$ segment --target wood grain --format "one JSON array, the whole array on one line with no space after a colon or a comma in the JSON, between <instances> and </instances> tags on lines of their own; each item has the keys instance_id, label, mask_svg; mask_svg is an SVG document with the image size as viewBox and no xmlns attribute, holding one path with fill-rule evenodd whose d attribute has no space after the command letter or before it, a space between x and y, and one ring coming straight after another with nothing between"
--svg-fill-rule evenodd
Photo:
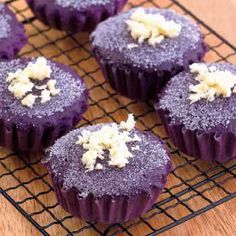
<instances>
[{"instance_id":1,"label":"wood grain","mask_svg":"<svg viewBox=\"0 0 236 236\"><path fill-rule=\"evenodd\" d=\"M235 215L227 214L227 212L235 211L236 199L233 200L228 202L212 210L197 217L166 232L161 235L164 236L171 236L169 235L180 236L194 235L209 236L213 235L216 236L231 236L235 235L236 230L235 221Z\"/></svg>"},{"instance_id":2,"label":"wood grain","mask_svg":"<svg viewBox=\"0 0 236 236\"><path fill-rule=\"evenodd\" d=\"M235 26L233 22L235 21L236 5L236 1L234 0L210 0L204 1L194 0L188 1L190 0L182 0L178 1L180 2L189 9L197 16L209 25L221 35L233 44L236 45L235 28Z\"/></svg>"},{"instance_id":3,"label":"wood grain","mask_svg":"<svg viewBox=\"0 0 236 236\"><path fill-rule=\"evenodd\" d=\"M1 194L0 196L0 219L1 217L0 225L0 229L1 235L6 235L13 236L20 235L25 236L32 235L36 236L40 235L39 231L31 224L11 205L9 203Z\"/></svg>"},{"instance_id":4,"label":"wood grain","mask_svg":"<svg viewBox=\"0 0 236 236\"><path fill-rule=\"evenodd\" d=\"M45 225L55 222L52 214L59 219L69 215L58 206L53 206L57 203L54 195L49 186L50 181L45 170L39 162L39 155L28 157L27 162L35 163L29 167L24 160L14 156L2 161L4 165L0 165L0 175L5 174L0 180L0 188L6 190L12 187L17 189L6 191L17 202L46 191L50 192L38 196L36 200L29 200L20 205L28 214L43 210L42 204L50 208L41 214L34 214L33 219L41 225ZM76 40L66 37L65 33L49 29L36 20L33 27L27 23L26 28L30 43L22 50L21 55L32 55L37 56L41 53L60 62L67 64L76 69L86 82L87 86L91 88L104 81L100 71L96 71L97 65L93 59L84 59L88 57L89 44L85 44L85 49L78 46L77 41L82 44L87 42L88 38L86 34L75 36ZM153 126L159 120L148 105L141 103L134 103L130 104L130 100L115 95L111 98L99 102L98 105L93 103L114 93L106 83L102 88L93 88L90 93L91 101L91 106L85 117L96 122L105 122L112 121L111 117L104 117L104 110L112 113L112 117L118 121L124 120L128 112L121 107L128 104L128 109L137 116L146 112L144 117L139 118L137 126L141 129L146 129ZM236 234L236 198L223 204L162 234L179 236L196 235L203 235L230 236ZM189 214L188 206L196 211L209 204L208 200L213 202L227 196L216 184L222 184L227 191L236 192L235 181L230 173L226 173L221 177L217 178L213 181L191 190L175 199L174 198L160 206L170 215L179 219ZM236 45L236 40L233 33L236 19L236 0L213 0L206 1L192 0L180 0L181 3L188 7L191 11L210 25L218 32L228 39L232 44ZM162 194L160 201L189 187L202 182L206 177L203 173L198 177L199 171L203 172L210 168L215 168L213 165L173 155L173 162L177 165L184 164L187 160L191 160L184 167L177 170L169 176L167 187L169 189L179 184L179 187L173 188L170 193L166 192ZM20 235L24 236L41 234L0 194L0 234L9 236ZM172 222L167 215L156 210L152 210L146 215L148 223L155 228L160 228ZM89 226L79 219L73 219L64 220L63 225L71 230ZM150 228L142 222L135 227L130 227L129 232L135 235L141 235L151 233ZM17 15L20 21L26 16L33 16L29 10L24 11L26 5L24 0L19 0L12 3L12 8L22 9L22 15ZM54 224L46 230L51 235L63 235L67 233L66 229L57 224ZM233 52L231 48L225 45L221 45L215 49L221 54L225 56L229 55ZM212 46L219 44L219 39L209 34L205 40ZM206 61L215 61L221 59L216 53L211 52L206 55ZM154 128L155 133L161 137L166 137L163 127ZM79 234L88 236L97 235L95 231L90 228ZM153 0L164 8L171 0ZM224 170L221 166L208 173L212 176ZM11 151L0 148L0 158ZM44 30L43 34L34 36L38 28ZM60 54L60 47L67 51L67 56ZM184 185L180 178L192 180ZM23 168L12 175L8 173L18 168ZM141 0L130 0L132 4L144 2ZM229 57L227 61L236 62L235 57ZM58 40L55 44L48 44L48 39L53 41ZM20 182L29 182L22 186L17 187ZM85 60L80 63L80 67L77 66L77 60ZM100 230L104 230L106 226L97 226ZM180 8L174 7L179 13L183 12ZM202 28L203 32L208 33L208 29ZM44 176L39 180L34 180L39 176ZM150 6L150 3L144 3L145 7ZM202 197L196 192L203 192ZM177 201L186 202L187 206ZM32 49L37 46L38 52ZM124 225L129 227L130 221ZM153 213L157 214L148 219ZM228 177L232 181L226 181ZM117 107L121 109L116 112ZM91 71L87 75L86 71Z\"/></svg>"}]
</instances>

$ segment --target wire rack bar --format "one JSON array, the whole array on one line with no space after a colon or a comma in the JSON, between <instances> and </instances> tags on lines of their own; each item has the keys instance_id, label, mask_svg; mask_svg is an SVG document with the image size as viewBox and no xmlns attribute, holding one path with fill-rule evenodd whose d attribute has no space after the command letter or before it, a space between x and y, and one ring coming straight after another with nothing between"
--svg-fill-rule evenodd
<instances>
[{"instance_id":1,"label":"wire rack bar","mask_svg":"<svg viewBox=\"0 0 236 236\"><path fill-rule=\"evenodd\" d=\"M187 216L182 218L176 222L170 224L164 227L157 230L155 231L157 232L150 234L146 234L149 235L156 235L164 232L174 227L191 219L208 211L223 203L232 199L236 197L236 193L233 194L228 196L223 199L220 200L215 202L211 205L193 213L191 216Z\"/></svg>"},{"instance_id":2,"label":"wire rack bar","mask_svg":"<svg viewBox=\"0 0 236 236\"><path fill-rule=\"evenodd\" d=\"M13 207L14 207L31 223L45 236L49 236L49 235L36 221L29 217L28 218L28 213L22 209L19 205L15 203L14 199L9 196L3 189L0 189L1 194L10 202Z\"/></svg>"}]
</instances>

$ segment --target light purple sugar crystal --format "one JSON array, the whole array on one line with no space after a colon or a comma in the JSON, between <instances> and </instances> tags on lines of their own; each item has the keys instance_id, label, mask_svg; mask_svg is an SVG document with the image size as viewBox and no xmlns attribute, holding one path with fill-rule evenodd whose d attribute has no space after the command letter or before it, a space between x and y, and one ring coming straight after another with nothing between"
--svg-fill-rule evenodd
<instances>
[{"instance_id":1,"label":"light purple sugar crystal","mask_svg":"<svg viewBox=\"0 0 236 236\"><path fill-rule=\"evenodd\" d=\"M183 124L187 129L195 130L208 131L212 130L216 131L220 131L221 129L232 128L231 122L236 119L236 94L234 93L228 98L221 97L217 97L214 101L210 102L205 99L199 101L192 104L189 99L190 91L189 86L192 84L196 84L199 82L195 80L196 75L189 72L183 72L171 79L166 88L161 95L158 103L155 107L167 110L171 119L171 123ZM229 71L234 74L236 74L236 66L231 64L223 63L219 63L215 64L208 64L208 67L215 66L217 70L225 71ZM221 78L226 80L228 78Z\"/></svg>"},{"instance_id":2,"label":"light purple sugar crystal","mask_svg":"<svg viewBox=\"0 0 236 236\"><path fill-rule=\"evenodd\" d=\"M11 31L11 29L9 21L11 20L11 16L8 14L6 12L3 4L0 3L0 30L1 28L0 33L0 39L3 38L7 38L9 35Z\"/></svg>"},{"instance_id":3,"label":"light purple sugar crystal","mask_svg":"<svg viewBox=\"0 0 236 236\"><path fill-rule=\"evenodd\" d=\"M129 196L143 191L150 194L151 187L156 186L162 188L165 183L164 179L168 174L171 169L171 164L170 159L160 140L152 134L139 131L135 129L131 131L131 136L137 134L142 140L139 142L140 150L132 150L132 147L137 146L137 142L132 142L127 144L134 157L130 159L126 167L120 168L109 166L106 160L101 162L105 169L87 172L81 160L82 157L85 151L81 145L75 144L84 129L92 131L99 129L103 124L92 126L75 130L58 140L50 149L47 157L45 161L46 164L56 177L63 180L63 189L69 189L73 187L79 190L81 197L85 197L90 193L97 197L101 197L105 195L113 195L111 196L125 195Z\"/></svg>"},{"instance_id":4,"label":"light purple sugar crystal","mask_svg":"<svg viewBox=\"0 0 236 236\"><path fill-rule=\"evenodd\" d=\"M138 44L138 42L132 38L127 26L126 22L131 16L136 9L134 9L126 13L122 13L99 24L96 30L91 35L93 47L99 51L103 59L107 59L119 63L131 65L138 68L151 68L157 71L159 66L164 70L170 70L171 66L182 66L186 64L185 60L187 60L193 52L198 51L202 47L203 37L197 25L190 22L186 17L176 14L174 11L170 10L154 8L144 10L147 12L153 14L158 13L164 16L168 20L173 20L182 26L179 36L172 38L166 38L159 44L154 47L148 44L146 41L137 47L127 48L128 45Z\"/></svg>"},{"instance_id":5,"label":"light purple sugar crystal","mask_svg":"<svg viewBox=\"0 0 236 236\"><path fill-rule=\"evenodd\" d=\"M50 79L55 79L57 82L56 86L60 91L59 95L51 97L51 100L45 103L41 104L41 99L37 98L35 103L33 107L29 108L22 105L20 100L17 100L8 89L9 84L6 80L9 72L14 72L18 69L23 69L27 66L30 61L35 62L35 59L17 59L7 62L0 62L0 75L1 81L0 86L1 102L0 106L1 116L12 114L13 116L18 115L22 117L25 116L31 118L35 117L40 118L50 116L54 114L59 112L63 112L66 107L73 105L74 102L79 99L86 88L82 82L78 77L75 72L73 74L70 70L60 66L56 63L50 61L46 62L51 66L53 72ZM40 95L41 91L34 89L33 93L34 92L38 95ZM45 84L44 80L42 83Z\"/></svg>"},{"instance_id":6,"label":"light purple sugar crystal","mask_svg":"<svg viewBox=\"0 0 236 236\"><path fill-rule=\"evenodd\" d=\"M84 8L96 5L105 5L113 1L114 0L55 0L56 4L60 5L61 6L66 8L67 7L71 7L79 9L80 8Z\"/></svg>"}]
</instances>

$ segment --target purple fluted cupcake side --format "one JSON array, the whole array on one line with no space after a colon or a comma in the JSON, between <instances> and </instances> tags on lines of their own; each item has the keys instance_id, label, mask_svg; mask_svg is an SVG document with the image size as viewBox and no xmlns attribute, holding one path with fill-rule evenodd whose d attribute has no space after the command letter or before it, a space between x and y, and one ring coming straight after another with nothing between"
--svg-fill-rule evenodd
<instances>
[{"instance_id":1,"label":"purple fluted cupcake side","mask_svg":"<svg viewBox=\"0 0 236 236\"><path fill-rule=\"evenodd\" d=\"M104 196L100 198L96 198L91 194L84 198L79 197L79 193L77 189L73 188L68 190L63 190L63 182L56 177L51 174L51 179L53 183L54 190L58 201L63 208L74 216L78 217L86 221L92 222L95 221L101 224L105 224L122 223L127 221L132 220L142 215L152 208L162 191L163 190L156 187L152 187L150 194L142 193L130 197L124 196L115 197L109 196ZM166 183L166 179L163 179L163 185L167 184Z\"/></svg>"},{"instance_id":2,"label":"purple fluted cupcake side","mask_svg":"<svg viewBox=\"0 0 236 236\"><path fill-rule=\"evenodd\" d=\"M22 23L18 22L18 21L15 15L7 6L0 3L0 14L6 20L7 26L1 25L1 27L3 27L8 30L7 36L5 37L0 38L0 60L10 60L14 58L27 42L27 36L26 38L24 27ZM3 22L0 23L3 24Z\"/></svg>"},{"instance_id":3,"label":"purple fluted cupcake side","mask_svg":"<svg viewBox=\"0 0 236 236\"><path fill-rule=\"evenodd\" d=\"M21 151L26 151L35 152L48 147L55 143L53 142L74 128L82 118L82 114L87 110L88 106L86 101L88 96L87 94L84 94L84 101L79 102L75 107L80 107L81 111L71 110L65 113L65 115L58 120L53 119L44 124L40 124L37 126L33 125L28 125L22 129L18 128L16 123L9 123L0 118L0 145L12 150Z\"/></svg>"},{"instance_id":4,"label":"purple fluted cupcake side","mask_svg":"<svg viewBox=\"0 0 236 236\"><path fill-rule=\"evenodd\" d=\"M106 19L118 13L123 7L126 4L127 0L112 0L108 3L103 5L101 4L95 4L82 9L73 7L74 6L65 7L58 5L53 1L43 0L39 1L35 0L26 0L29 6L39 20L40 20L51 27L73 33L82 32L91 32L95 28L97 24Z\"/></svg>"},{"instance_id":5,"label":"purple fluted cupcake side","mask_svg":"<svg viewBox=\"0 0 236 236\"><path fill-rule=\"evenodd\" d=\"M234 133L227 131L224 132L219 135L216 134L216 132L207 132L188 129L181 124L173 124L169 121L172 119L168 116L168 111L161 109L156 109L166 129L167 133L173 144L183 152L190 156L197 157L207 162L219 162L223 163L233 159L236 157L236 137Z\"/></svg>"},{"instance_id":6,"label":"purple fluted cupcake side","mask_svg":"<svg viewBox=\"0 0 236 236\"><path fill-rule=\"evenodd\" d=\"M93 54L102 71L103 75L105 79L115 91L119 94L135 100L141 100L156 99L158 95L161 91L165 85L173 76L186 69L193 62L201 62L207 50L206 44L202 43L199 48L199 52L194 54L195 55L190 54L189 57L186 57L185 64L182 66L178 66L174 68L170 68L167 70L162 70L159 67L158 70L145 70L138 68L132 67L131 65L119 64L110 60L103 59L99 52L95 47L93 50Z\"/></svg>"}]
</instances>

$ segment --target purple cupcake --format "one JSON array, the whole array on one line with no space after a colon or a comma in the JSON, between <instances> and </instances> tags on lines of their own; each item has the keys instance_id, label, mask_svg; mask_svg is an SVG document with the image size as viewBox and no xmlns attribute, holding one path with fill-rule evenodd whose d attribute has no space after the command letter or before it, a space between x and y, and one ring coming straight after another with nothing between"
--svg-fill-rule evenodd
<instances>
[{"instance_id":1,"label":"purple cupcake","mask_svg":"<svg viewBox=\"0 0 236 236\"><path fill-rule=\"evenodd\" d=\"M40 20L51 27L73 33L82 32L90 32L95 28L98 23L116 14L120 11L127 1L128 0L65 0L27 0L28 4L36 16Z\"/></svg>"},{"instance_id":2,"label":"purple cupcake","mask_svg":"<svg viewBox=\"0 0 236 236\"><path fill-rule=\"evenodd\" d=\"M119 125L114 123L106 124L100 124L81 128L73 131L56 141L54 145L47 151L47 156L44 162L49 171L57 198L62 207L73 215L81 218L87 221L93 221L106 224L124 222L135 218L143 214L151 208L163 189L166 183L166 178L172 169L170 158L162 142L157 137L150 133L146 132L142 132L134 128L135 123L131 114L127 122L123 122Z\"/></svg>"},{"instance_id":3,"label":"purple cupcake","mask_svg":"<svg viewBox=\"0 0 236 236\"><path fill-rule=\"evenodd\" d=\"M25 45L27 40L25 34L24 29L22 24L17 21L16 17L12 11L5 5L1 3L0 4L0 56L0 60L8 60L13 59L23 46Z\"/></svg>"},{"instance_id":4,"label":"purple cupcake","mask_svg":"<svg viewBox=\"0 0 236 236\"><path fill-rule=\"evenodd\" d=\"M5 62L0 62L0 75L1 79L0 86L1 101L0 106L0 145L12 149L22 151L38 151L42 148L52 145L55 140L73 128L82 117L82 114L86 111L88 94L85 85L76 72L64 65L47 60L44 57L36 59L30 58L23 58Z\"/></svg>"},{"instance_id":5,"label":"purple cupcake","mask_svg":"<svg viewBox=\"0 0 236 236\"><path fill-rule=\"evenodd\" d=\"M236 66L225 63L206 64L200 63L196 63L190 66L190 71L181 73L171 79L161 94L157 103L156 108L164 124L168 134L173 143L183 152L191 156L197 157L209 162L224 162L236 158L236 87Z\"/></svg>"},{"instance_id":6,"label":"purple cupcake","mask_svg":"<svg viewBox=\"0 0 236 236\"><path fill-rule=\"evenodd\" d=\"M95 31L91 34L92 48L93 52L101 68L106 79L114 90L123 95L133 99L143 100L155 98L158 93L172 76L187 68L190 63L200 61L206 52L206 47L203 41L203 36L198 26L192 23L186 18L170 10L154 8L147 9L137 8L111 18L99 24Z\"/></svg>"}]
</instances>

